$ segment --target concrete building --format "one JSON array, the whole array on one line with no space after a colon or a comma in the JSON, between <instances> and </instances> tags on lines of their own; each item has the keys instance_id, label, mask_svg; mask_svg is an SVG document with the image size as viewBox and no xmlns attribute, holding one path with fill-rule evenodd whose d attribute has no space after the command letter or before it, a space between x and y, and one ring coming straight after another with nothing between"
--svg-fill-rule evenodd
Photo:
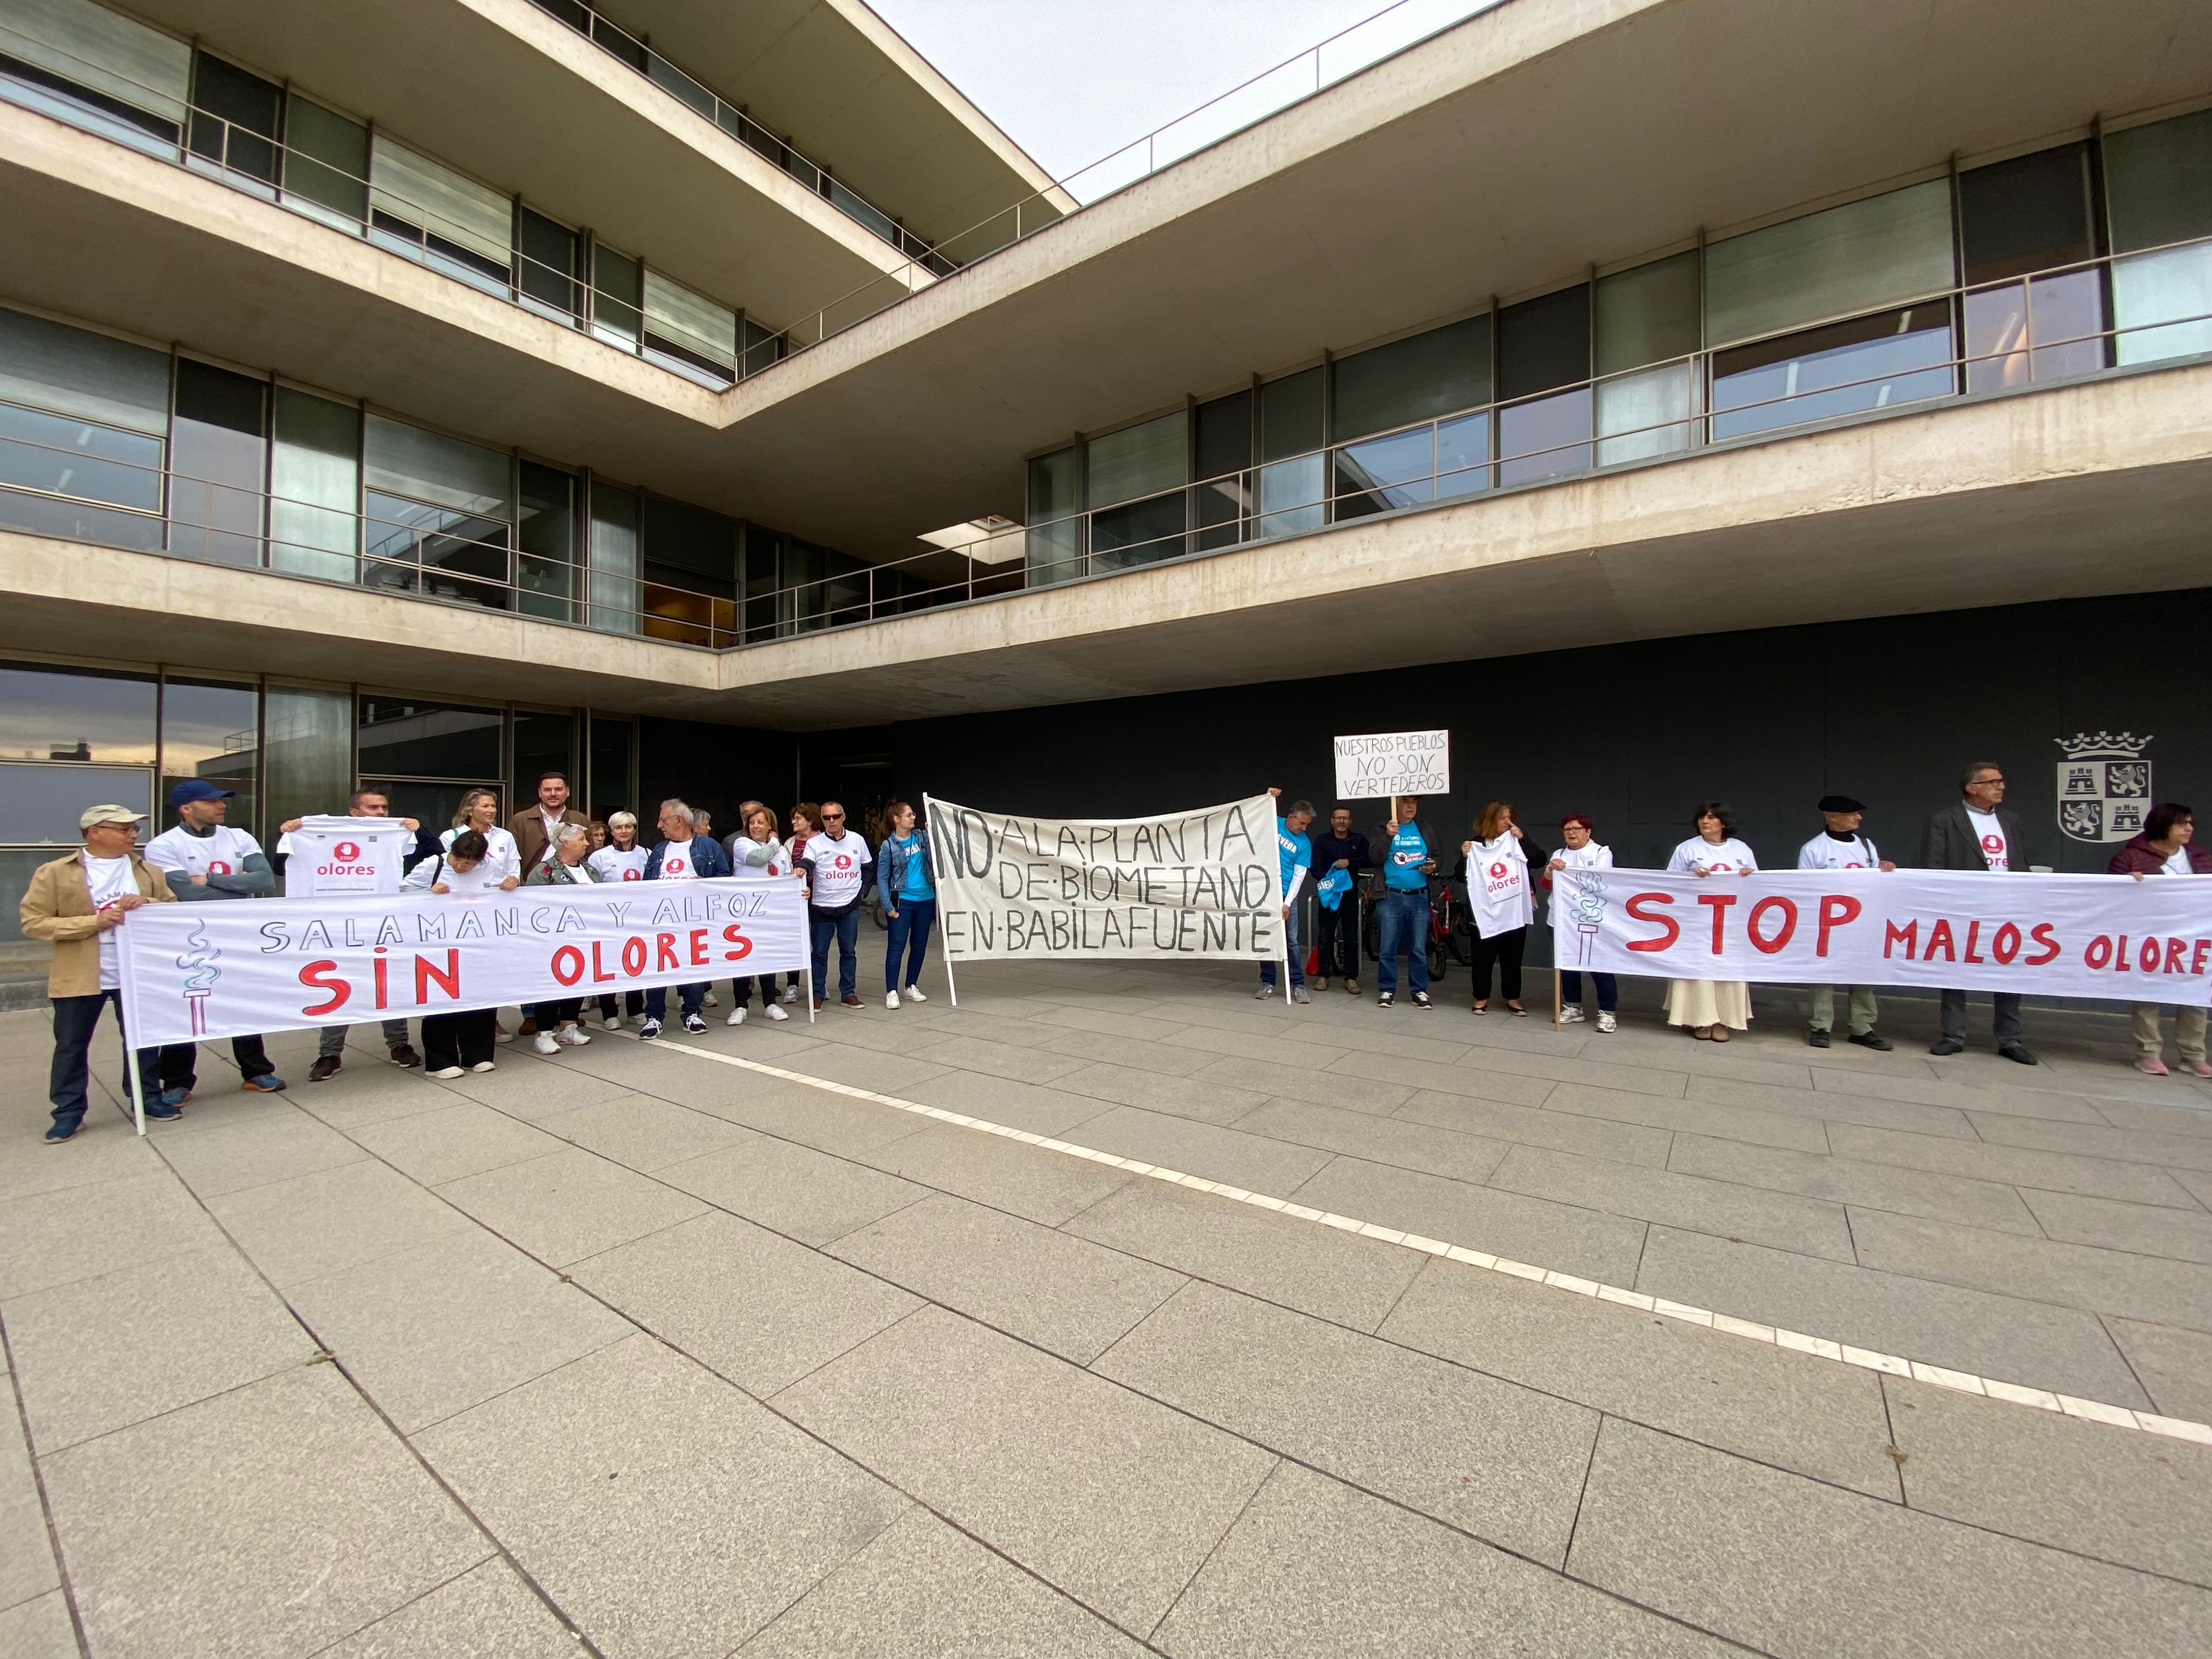
<instances>
[{"instance_id":1,"label":"concrete building","mask_svg":"<svg viewBox=\"0 0 2212 1659\"><path fill-rule=\"evenodd\" d=\"M167 778L222 778L258 830L374 780L420 817L565 764L598 812L680 792L726 816L740 798L937 793L1002 807L1104 813L1196 804L1273 783L1323 798L1333 732L1452 726L1456 818L1502 795L1531 823L1583 806L1626 862L1659 856L1697 799L1725 794L1770 859L1812 832L1820 793L1865 797L1875 836L1904 855L1966 758L1998 759L2050 864L2097 869L2141 806L2212 780L2212 723L2186 670L2212 618L2212 14L2175 0L2090 9L2045 0L1869 0L1842 9L1729 0L1507 0L1081 209L859 1L396 0L369 21L335 0L16 0L0 29L0 874L19 880L94 798L153 803Z\"/></svg>"}]
</instances>

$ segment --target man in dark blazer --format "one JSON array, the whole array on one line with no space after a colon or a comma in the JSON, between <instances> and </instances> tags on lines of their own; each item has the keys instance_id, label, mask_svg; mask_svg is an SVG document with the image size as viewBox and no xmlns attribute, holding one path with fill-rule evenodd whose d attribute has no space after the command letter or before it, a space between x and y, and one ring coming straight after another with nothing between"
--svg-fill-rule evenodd
<instances>
[{"instance_id":1,"label":"man in dark blazer","mask_svg":"<svg viewBox=\"0 0 2212 1659\"><path fill-rule=\"evenodd\" d=\"M1927 827L1922 864L1927 869L2023 872L2029 866L2018 817L2002 806L2006 786L2002 769L1991 762L1976 762L1962 769L1960 800L1934 814ZM1993 993L1993 1029L1999 1055L2026 1066L2038 1063L2021 1042L2021 999L2018 994ZM1929 1050L1934 1055L1952 1055L1965 1050L1966 992L1946 988L1940 993L1940 1038Z\"/></svg>"},{"instance_id":2,"label":"man in dark blazer","mask_svg":"<svg viewBox=\"0 0 2212 1659\"><path fill-rule=\"evenodd\" d=\"M516 840L523 874L526 878L545 857L553 836L562 823L589 825L589 819L582 813L568 806L570 785L564 773L547 770L537 781L537 803L512 815L506 826Z\"/></svg>"}]
</instances>

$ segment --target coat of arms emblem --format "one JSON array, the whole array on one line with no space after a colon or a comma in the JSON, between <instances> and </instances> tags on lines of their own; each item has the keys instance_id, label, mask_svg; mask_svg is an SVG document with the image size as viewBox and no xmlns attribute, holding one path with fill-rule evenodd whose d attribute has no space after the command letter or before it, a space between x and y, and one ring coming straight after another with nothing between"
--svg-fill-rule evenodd
<instances>
[{"instance_id":1,"label":"coat of arms emblem","mask_svg":"<svg viewBox=\"0 0 2212 1659\"><path fill-rule=\"evenodd\" d=\"M2055 739L2065 757L2057 763L2057 813L2061 831L2070 839L2089 842L2124 842L2142 831L2152 802L2152 763L2143 756L2152 737L2102 732Z\"/></svg>"}]
</instances>

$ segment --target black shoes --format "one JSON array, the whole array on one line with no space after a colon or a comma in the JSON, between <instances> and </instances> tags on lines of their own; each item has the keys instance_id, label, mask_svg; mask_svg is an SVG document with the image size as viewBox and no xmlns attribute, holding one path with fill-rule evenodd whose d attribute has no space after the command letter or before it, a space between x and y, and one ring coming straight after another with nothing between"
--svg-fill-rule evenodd
<instances>
[{"instance_id":1,"label":"black shoes","mask_svg":"<svg viewBox=\"0 0 2212 1659\"><path fill-rule=\"evenodd\" d=\"M1828 1030L1814 1028L1808 1030L1807 1038L1809 1047L1820 1049L1826 1049L1832 1047L1831 1033Z\"/></svg>"},{"instance_id":2,"label":"black shoes","mask_svg":"<svg viewBox=\"0 0 2212 1659\"><path fill-rule=\"evenodd\" d=\"M308 1073L308 1079L311 1084L327 1080L337 1073L343 1063L337 1055L329 1055L318 1058L313 1064Z\"/></svg>"},{"instance_id":3,"label":"black shoes","mask_svg":"<svg viewBox=\"0 0 2212 1659\"><path fill-rule=\"evenodd\" d=\"M1955 1055L1964 1052L1965 1046L1962 1040L1950 1037L1943 1037L1930 1047L1928 1052L1932 1055L1940 1056Z\"/></svg>"},{"instance_id":4,"label":"black shoes","mask_svg":"<svg viewBox=\"0 0 2212 1659\"><path fill-rule=\"evenodd\" d=\"M1426 1011L1431 1010L1433 1006L1428 994L1424 991L1416 991L1412 994L1412 1002L1417 1010Z\"/></svg>"},{"instance_id":5,"label":"black shoes","mask_svg":"<svg viewBox=\"0 0 2212 1659\"><path fill-rule=\"evenodd\" d=\"M404 1068L413 1068L422 1066L422 1057L410 1044L403 1043L390 1048L389 1057L392 1062Z\"/></svg>"},{"instance_id":6,"label":"black shoes","mask_svg":"<svg viewBox=\"0 0 2212 1659\"><path fill-rule=\"evenodd\" d=\"M2029 1066L2039 1064L2035 1056L2022 1045L2017 1042L2000 1045L1997 1051L2000 1056L2015 1063Z\"/></svg>"},{"instance_id":7,"label":"black shoes","mask_svg":"<svg viewBox=\"0 0 2212 1659\"><path fill-rule=\"evenodd\" d=\"M1852 1034L1847 1040L1853 1044L1877 1051L1885 1052L1892 1051L1895 1046L1887 1039L1872 1031L1860 1034Z\"/></svg>"}]
</instances>

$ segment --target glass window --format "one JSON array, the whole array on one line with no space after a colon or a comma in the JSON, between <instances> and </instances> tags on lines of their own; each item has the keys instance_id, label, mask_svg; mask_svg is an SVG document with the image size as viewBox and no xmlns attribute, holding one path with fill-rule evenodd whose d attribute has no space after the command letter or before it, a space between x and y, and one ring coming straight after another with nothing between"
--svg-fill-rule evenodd
<instances>
[{"instance_id":1,"label":"glass window","mask_svg":"<svg viewBox=\"0 0 2212 1659\"><path fill-rule=\"evenodd\" d=\"M1435 427L1424 425L1342 447L1334 452L1335 516L1340 520L1427 502L1434 498Z\"/></svg>"},{"instance_id":2,"label":"glass window","mask_svg":"<svg viewBox=\"0 0 2212 1659\"><path fill-rule=\"evenodd\" d=\"M2106 175L2114 253L2112 284L2116 360L2124 365L2212 350L2212 245L2165 246L2212 236L2212 110L2112 133L2103 140Z\"/></svg>"},{"instance_id":3,"label":"glass window","mask_svg":"<svg viewBox=\"0 0 2212 1659\"><path fill-rule=\"evenodd\" d=\"M1091 569L1095 573L1127 568L1183 555L1185 551L1185 496L1180 491L1092 513L1091 519Z\"/></svg>"},{"instance_id":4,"label":"glass window","mask_svg":"<svg viewBox=\"0 0 2212 1659\"><path fill-rule=\"evenodd\" d=\"M1078 517L1032 526L1026 532L1024 542L1024 585L1038 587L1086 574L1086 520Z\"/></svg>"},{"instance_id":5,"label":"glass window","mask_svg":"<svg viewBox=\"0 0 2212 1659\"><path fill-rule=\"evenodd\" d=\"M740 318L741 337L744 352L742 372L745 375L755 374L782 360L788 349L787 337L750 319Z\"/></svg>"},{"instance_id":6,"label":"glass window","mask_svg":"<svg viewBox=\"0 0 2212 1659\"><path fill-rule=\"evenodd\" d=\"M645 72L652 81L710 120L714 118L716 100L714 95L690 76L669 63L657 53L647 50L645 54Z\"/></svg>"},{"instance_id":7,"label":"glass window","mask_svg":"<svg viewBox=\"0 0 2212 1659\"><path fill-rule=\"evenodd\" d=\"M779 617L778 590L780 584L783 538L775 532L749 524L743 528L743 629L747 641L775 637Z\"/></svg>"},{"instance_id":8,"label":"glass window","mask_svg":"<svg viewBox=\"0 0 2212 1659\"><path fill-rule=\"evenodd\" d=\"M80 843L79 816L90 805L112 803L149 814L149 823L141 842L157 828L151 767L48 764L0 761L0 844L67 847ZM17 913L9 906L6 917L12 923ZM27 869L16 891L27 885ZM21 938L12 929L0 938ZM40 854L35 863L52 855Z\"/></svg>"},{"instance_id":9,"label":"glass window","mask_svg":"<svg viewBox=\"0 0 2212 1659\"><path fill-rule=\"evenodd\" d=\"M368 136L367 128L293 92L286 99L283 199L287 205L337 228L357 233L368 217Z\"/></svg>"},{"instance_id":10,"label":"glass window","mask_svg":"<svg viewBox=\"0 0 2212 1659\"><path fill-rule=\"evenodd\" d=\"M564 325L574 325L581 316L581 289L578 278L581 257L581 240L578 234L525 206L520 210L516 268L516 295L524 306Z\"/></svg>"},{"instance_id":11,"label":"glass window","mask_svg":"<svg viewBox=\"0 0 2212 1659\"><path fill-rule=\"evenodd\" d=\"M635 741L635 722L627 717L610 717L595 714L589 720L590 765L587 815L603 821L615 811L633 810L635 793L632 775Z\"/></svg>"},{"instance_id":12,"label":"glass window","mask_svg":"<svg viewBox=\"0 0 2212 1659\"><path fill-rule=\"evenodd\" d=\"M354 784L353 744L353 697L349 692L271 684L266 688L264 702L264 785L266 800L266 822L270 827L309 813L343 814Z\"/></svg>"},{"instance_id":13,"label":"glass window","mask_svg":"<svg viewBox=\"0 0 2212 1659\"><path fill-rule=\"evenodd\" d=\"M1586 283L1501 309L1498 316L1498 395L1500 400L1522 398L1587 380L1590 372L1591 295Z\"/></svg>"},{"instance_id":14,"label":"glass window","mask_svg":"<svg viewBox=\"0 0 2212 1659\"><path fill-rule=\"evenodd\" d=\"M381 695L364 695L359 701L356 732L360 769L362 775L456 779L468 781L495 781L501 776L501 712L498 709L445 704ZM394 800L394 815L405 817Z\"/></svg>"},{"instance_id":15,"label":"glass window","mask_svg":"<svg viewBox=\"0 0 2212 1659\"><path fill-rule=\"evenodd\" d=\"M496 779L444 782L377 777L364 774L360 777L360 787L376 790L387 797L390 817L413 819L434 835L453 826L461 797L471 787L490 788L501 799L500 816L502 820L507 814L504 788Z\"/></svg>"},{"instance_id":16,"label":"glass window","mask_svg":"<svg viewBox=\"0 0 2212 1659\"><path fill-rule=\"evenodd\" d=\"M635 494L600 483L594 478L590 488L590 584L587 617L589 626L605 631L635 634L640 631L641 594L639 588L638 498Z\"/></svg>"},{"instance_id":17,"label":"glass window","mask_svg":"<svg viewBox=\"0 0 2212 1659\"><path fill-rule=\"evenodd\" d=\"M192 54L187 43L85 0L10 0L8 32L0 37L0 75L8 78L15 100L139 148L172 154L187 113Z\"/></svg>"},{"instance_id":18,"label":"glass window","mask_svg":"<svg viewBox=\"0 0 2212 1659\"><path fill-rule=\"evenodd\" d=\"M227 176L234 185L275 187L280 177L278 142L283 94L282 88L203 51L194 52L194 88L187 142L194 163L204 163Z\"/></svg>"},{"instance_id":19,"label":"glass window","mask_svg":"<svg viewBox=\"0 0 2212 1659\"><path fill-rule=\"evenodd\" d=\"M259 750L259 694L255 686L230 682L165 679L161 689L161 794L166 813L167 793L177 782L197 777L236 794L228 808L227 822L256 834Z\"/></svg>"},{"instance_id":20,"label":"glass window","mask_svg":"<svg viewBox=\"0 0 2212 1659\"><path fill-rule=\"evenodd\" d=\"M1439 500L1479 493L1491 486L1491 413L1484 412L1439 422L1437 428L1437 480L1434 495Z\"/></svg>"},{"instance_id":21,"label":"glass window","mask_svg":"<svg viewBox=\"0 0 2212 1659\"><path fill-rule=\"evenodd\" d=\"M1965 296L1967 388L1977 392L2094 371L2106 366L2104 276L2097 269L2057 270L2094 257L2094 198L2087 144L2070 144L1965 172L1959 182L1965 273L1968 283L1995 283L2039 271L2053 273L1980 289Z\"/></svg>"},{"instance_id":22,"label":"glass window","mask_svg":"<svg viewBox=\"0 0 2212 1659\"><path fill-rule=\"evenodd\" d=\"M377 132L373 137L370 164L372 234L380 245L422 259L433 268L502 296L507 293L512 253L514 205L509 198Z\"/></svg>"},{"instance_id":23,"label":"glass window","mask_svg":"<svg viewBox=\"0 0 2212 1659\"><path fill-rule=\"evenodd\" d=\"M643 547L646 579L734 600L738 526L735 521L701 508L657 496L647 496L643 510Z\"/></svg>"},{"instance_id":24,"label":"glass window","mask_svg":"<svg viewBox=\"0 0 2212 1659\"><path fill-rule=\"evenodd\" d=\"M1326 454L1314 453L1261 467L1257 474L1258 513L1254 532L1256 538L1271 538L1319 531L1325 523L1327 486Z\"/></svg>"},{"instance_id":25,"label":"glass window","mask_svg":"<svg viewBox=\"0 0 2212 1659\"><path fill-rule=\"evenodd\" d=\"M18 311L0 308L0 398L26 404L56 413L161 437L168 428L169 355Z\"/></svg>"},{"instance_id":26,"label":"glass window","mask_svg":"<svg viewBox=\"0 0 2212 1659\"><path fill-rule=\"evenodd\" d=\"M1333 437L1340 441L1478 406L1490 401L1490 316L1486 313L1340 359L1332 363Z\"/></svg>"},{"instance_id":27,"label":"glass window","mask_svg":"<svg viewBox=\"0 0 2212 1659\"><path fill-rule=\"evenodd\" d=\"M233 565L258 566L260 561L266 454L266 382L187 358L177 362L176 409L171 442L170 550L187 556Z\"/></svg>"},{"instance_id":28,"label":"glass window","mask_svg":"<svg viewBox=\"0 0 2212 1659\"><path fill-rule=\"evenodd\" d=\"M526 614L561 621L572 621L579 588L575 543L575 477L562 470L526 460L520 462L519 609Z\"/></svg>"},{"instance_id":29,"label":"glass window","mask_svg":"<svg viewBox=\"0 0 2212 1659\"><path fill-rule=\"evenodd\" d=\"M1705 250L1707 338L1717 343L1741 340L1944 290L1952 285L1954 267L1950 185L1941 179L1786 222L1712 244Z\"/></svg>"},{"instance_id":30,"label":"glass window","mask_svg":"<svg viewBox=\"0 0 2212 1659\"><path fill-rule=\"evenodd\" d=\"M1954 390L1949 305L1940 303L1881 313L1713 355L1712 430L1717 440L1946 395Z\"/></svg>"},{"instance_id":31,"label":"glass window","mask_svg":"<svg viewBox=\"0 0 2212 1659\"><path fill-rule=\"evenodd\" d=\"M592 246L592 330L600 340L634 352L640 349L643 301L641 269L637 262L595 240Z\"/></svg>"},{"instance_id":32,"label":"glass window","mask_svg":"<svg viewBox=\"0 0 2212 1659\"><path fill-rule=\"evenodd\" d=\"M1250 485L1247 472L1252 459L1252 392L1246 390L1198 405L1193 412L1198 486L1195 495L1199 550L1206 550L1233 545L1243 538L1243 521L1250 510Z\"/></svg>"},{"instance_id":33,"label":"glass window","mask_svg":"<svg viewBox=\"0 0 2212 1659\"><path fill-rule=\"evenodd\" d=\"M1077 451L1073 447L1031 459L1028 465L1028 516L1032 523L1063 517L1081 508Z\"/></svg>"},{"instance_id":34,"label":"glass window","mask_svg":"<svg viewBox=\"0 0 2212 1659\"><path fill-rule=\"evenodd\" d=\"M1525 484L1587 471L1592 464L1593 392L1585 386L1504 407L1497 412L1501 485Z\"/></svg>"},{"instance_id":35,"label":"glass window","mask_svg":"<svg viewBox=\"0 0 2212 1659\"><path fill-rule=\"evenodd\" d=\"M514 460L502 452L372 414L365 422L366 481L363 583L376 586L502 609L512 602L509 588L513 518Z\"/></svg>"},{"instance_id":36,"label":"glass window","mask_svg":"<svg viewBox=\"0 0 2212 1659\"><path fill-rule=\"evenodd\" d=\"M736 358L736 313L647 268L643 277L643 308L647 355L672 361L662 363L685 372L703 373L717 385L733 378Z\"/></svg>"},{"instance_id":37,"label":"glass window","mask_svg":"<svg viewBox=\"0 0 2212 1659\"><path fill-rule=\"evenodd\" d=\"M0 309L0 525L35 533L151 550L162 546L162 476L170 360L161 353L12 310Z\"/></svg>"},{"instance_id":38,"label":"glass window","mask_svg":"<svg viewBox=\"0 0 2212 1659\"><path fill-rule=\"evenodd\" d=\"M1116 505L1178 487L1188 482L1188 417L1181 410L1090 440L1086 447L1088 500L1092 507Z\"/></svg>"},{"instance_id":39,"label":"glass window","mask_svg":"<svg viewBox=\"0 0 2212 1659\"><path fill-rule=\"evenodd\" d=\"M1275 461L1319 449L1324 442L1323 368L1319 366L1264 383L1261 387L1260 459Z\"/></svg>"},{"instance_id":40,"label":"glass window","mask_svg":"<svg viewBox=\"0 0 2212 1659\"><path fill-rule=\"evenodd\" d=\"M513 460L507 453L371 413L366 422L367 481L369 486L470 513L512 520Z\"/></svg>"},{"instance_id":41,"label":"glass window","mask_svg":"<svg viewBox=\"0 0 2212 1659\"><path fill-rule=\"evenodd\" d=\"M54 665L0 661L0 758L40 761L69 760L152 767L156 758L156 684L153 676Z\"/></svg>"},{"instance_id":42,"label":"glass window","mask_svg":"<svg viewBox=\"0 0 2212 1659\"><path fill-rule=\"evenodd\" d=\"M1694 363L1674 362L1600 380L1595 386L1598 441L1596 459L1600 466L1650 459L1689 448L1694 441L1692 420L1698 379Z\"/></svg>"},{"instance_id":43,"label":"glass window","mask_svg":"<svg viewBox=\"0 0 2212 1659\"><path fill-rule=\"evenodd\" d=\"M358 408L280 385L275 389L269 538L270 568L343 581L355 580L359 526L362 414Z\"/></svg>"},{"instance_id":44,"label":"glass window","mask_svg":"<svg viewBox=\"0 0 2212 1659\"><path fill-rule=\"evenodd\" d=\"M1595 367L1598 374L1607 375L1691 355L1700 348L1698 253L1692 250L1602 277L1595 284Z\"/></svg>"},{"instance_id":45,"label":"glass window","mask_svg":"<svg viewBox=\"0 0 2212 1659\"><path fill-rule=\"evenodd\" d=\"M511 747L514 788L509 798L518 804L517 811L535 802L538 780L544 771L559 770L568 777L573 795L580 795L574 752L576 720L573 714L514 710ZM580 807L580 799L570 803Z\"/></svg>"}]
</instances>

